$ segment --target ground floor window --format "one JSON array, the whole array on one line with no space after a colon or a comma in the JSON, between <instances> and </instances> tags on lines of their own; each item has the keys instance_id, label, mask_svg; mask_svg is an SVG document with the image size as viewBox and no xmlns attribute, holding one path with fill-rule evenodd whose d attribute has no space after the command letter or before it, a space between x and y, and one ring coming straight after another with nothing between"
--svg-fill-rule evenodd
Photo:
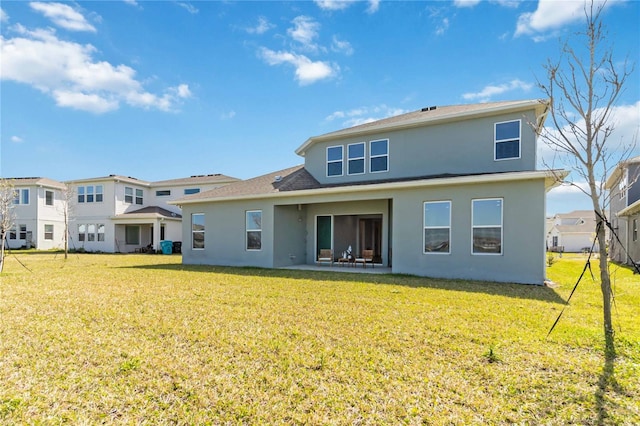
<instances>
[{"instance_id":1,"label":"ground floor window","mask_svg":"<svg viewBox=\"0 0 640 426\"><path fill-rule=\"evenodd\" d=\"M191 215L192 235L192 249L205 249L205 217L204 213L195 213Z\"/></svg>"},{"instance_id":2,"label":"ground floor window","mask_svg":"<svg viewBox=\"0 0 640 426\"><path fill-rule=\"evenodd\" d=\"M434 202L424 202L424 253L442 253L446 254L450 253L451 214L451 201L438 201Z\"/></svg>"},{"instance_id":3,"label":"ground floor window","mask_svg":"<svg viewBox=\"0 0 640 426\"><path fill-rule=\"evenodd\" d=\"M105 225L103 224L78 224L78 241L82 242L86 241L93 242L97 241L100 242L104 241Z\"/></svg>"},{"instance_id":4,"label":"ground floor window","mask_svg":"<svg viewBox=\"0 0 640 426\"><path fill-rule=\"evenodd\" d=\"M140 245L140 226L134 225L125 225L125 243L128 245Z\"/></svg>"},{"instance_id":5,"label":"ground floor window","mask_svg":"<svg viewBox=\"0 0 640 426\"><path fill-rule=\"evenodd\" d=\"M478 199L472 200L472 254L502 254L503 202L502 198L496 198L492 199Z\"/></svg>"},{"instance_id":6,"label":"ground floor window","mask_svg":"<svg viewBox=\"0 0 640 426\"><path fill-rule=\"evenodd\" d=\"M47 240L53 240L54 225L50 224L45 224L44 227L44 239Z\"/></svg>"},{"instance_id":7,"label":"ground floor window","mask_svg":"<svg viewBox=\"0 0 640 426\"><path fill-rule=\"evenodd\" d=\"M105 232L105 225L103 224L98 224L97 227L97 241L101 242L104 241L105 241L105 236L104 238Z\"/></svg>"},{"instance_id":8,"label":"ground floor window","mask_svg":"<svg viewBox=\"0 0 640 426\"><path fill-rule=\"evenodd\" d=\"M9 239L12 240L16 240L17 238L17 234L15 224L9 231Z\"/></svg>"},{"instance_id":9,"label":"ground floor window","mask_svg":"<svg viewBox=\"0 0 640 426\"><path fill-rule=\"evenodd\" d=\"M261 223L262 219L262 211L259 210L255 211L246 211L246 250L261 250L261 237L262 227Z\"/></svg>"}]
</instances>

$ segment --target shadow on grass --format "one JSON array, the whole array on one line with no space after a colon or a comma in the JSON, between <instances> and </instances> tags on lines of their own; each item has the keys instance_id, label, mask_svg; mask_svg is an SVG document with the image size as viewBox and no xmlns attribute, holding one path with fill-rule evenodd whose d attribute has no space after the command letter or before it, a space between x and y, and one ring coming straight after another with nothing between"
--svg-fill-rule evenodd
<instances>
[{"instance_id":1,"label":"shadow on grass","mask_svg":"<svg viewBox=\"0 0 640 426\"><path fill-rule=\"evenodd\" d=\"M616 356L615 347L605 351L605 361L602 372L599 379L597 389L595 393L595 400L598 412L598 416L595 424L600 425L607 424L609 419L608 407L611 403L608 401L607 394L611 392L623 393L624 391L615 378L615 362Z\"/></svg>"},{"instance_id":2,"label":"shadow on grass","mask_svg":"<svg viewBox=\"0 0 640 426\"><path fill-rule=\"evenodd\" d=\"M401 274L373 274L361 273L357 274L328 271L274 269L251 267L240 267L197 265L186 265L179 263L173 264L122 266L126 268L180 271L226 274L249 277L264 277L300 280L335 281L348 282L362 282L386 285L404 286L414 288L427 288L495 295L523 299L535 300L561 304L566 302L551 288L543 286L463 280L455 280L430 278Z\"/></svg>"}]
</instances>

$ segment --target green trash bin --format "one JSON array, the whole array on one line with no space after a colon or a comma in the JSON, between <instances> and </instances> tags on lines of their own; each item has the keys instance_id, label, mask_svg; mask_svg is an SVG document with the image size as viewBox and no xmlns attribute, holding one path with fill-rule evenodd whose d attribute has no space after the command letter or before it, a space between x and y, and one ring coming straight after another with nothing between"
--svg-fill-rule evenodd
<instances>
[{"instance_id":1,"label":"green trash bin","mask_svg":"<svg viewBox=\"0 0 640 426\"><path fill-rule=\"evenodd\" d=\"M164 240L160 242L160 243L163 255L164 254L172 254L173 246L173 242L169 240Z\"/></svg>"}]
</instances>

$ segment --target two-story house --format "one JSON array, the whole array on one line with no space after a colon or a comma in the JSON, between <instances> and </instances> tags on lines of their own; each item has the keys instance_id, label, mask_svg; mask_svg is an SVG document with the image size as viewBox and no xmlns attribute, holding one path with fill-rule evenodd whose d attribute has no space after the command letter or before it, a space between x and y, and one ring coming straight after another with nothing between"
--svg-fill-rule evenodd
<instances>
[{"instance_id":1,"label":"two-story house","mask_svg":"<svg viewBox=\"0 0 640 426\"><path fill-rule=\"evenodd\" d=\"M320 253L330 250L335 259L350 246L356 255L372 250L374 263L392 268L392 272L437 277L542 284L545 278L545 194L555 184L550 172L536 170L536 129L544 122L549 106L545 101L529 100L440 107L432 107L310 138L295 151L304 158L305 164L172 201L183 208L183 263L267 267L285 267L316 262Z\"/></svg>"},{"instance_id":2,"label":"two-story house","mask_svg":"<svg viewBox=\"0 0 640 426\"><path fill-rule=\"evenodd\" d=\"M66 182L73 190L76 198L71 213L73 220L70 235L70 247L95 252L132 252L147 247L159 250L161 240L181 241L182 236L181 225L182 217L180 209L169 202L185 195L195 194L237 181L238 179L219 174L193 176L186 178L151 182L125 176L115 175Z\"/></svg>"},{"instance_id":3,"label":"two-story house","mask_svg":"<svg viewBox=\"0 0 640 426\"><path fill-rule=\"evenodd\" d=\"M550 225L547 231L547 247L549 251L564 252L572 252L577 253L591 248L596 238L596 222L594 210L577 210L567 213L559 213L554 215L550 220ZM598 246L597 241L594 247L594 251L598 251Z\"/></svg>"},{"instance_id":4,"label":"two-story house","mask_svg":"<svg viewBox=\"0 0 640 426\"><path fill-rule=\"evenodd\" d=\"M614 232L610 233L609 255L611 260L619 263L632 264L640 264L640 240L639 236L640 218L640 155L619 164L608 178L606 182L606 188L609 192L610 200L610 209L609 218Z\"/></svg>"},{"instance_id":5,"label":"two-story house","mask_svg":"<svg viewBox=\"0 0 640 426\"><path fill-rule=\"evenodd\" d=\"M14 225L8 234L6 242L9 248L36 248L44 250L62 248L64 243L64 217L62 192L66 186L62 183L51 179L39 178L14 178L8 179L15 189L15 196L12 214L14 218Z\"/></svg>"}]
</instances>

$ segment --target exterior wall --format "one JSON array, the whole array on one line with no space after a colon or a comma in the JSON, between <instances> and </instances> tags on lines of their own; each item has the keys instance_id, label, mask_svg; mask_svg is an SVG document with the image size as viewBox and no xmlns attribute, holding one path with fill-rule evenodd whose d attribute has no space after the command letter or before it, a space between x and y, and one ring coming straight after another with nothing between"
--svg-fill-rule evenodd
<instances>
[{"instance_id":1,"label":"exterior wall","mask_svg":"<svg viewBox=\"0 0 640 426\"><path fill-rule=\"evenodd\" d=\"M274 221L273 216L273 202L268 200L251 200L245 201L222 203L209 203L197 205L183 205L182 232L183 238L182 250L184 264L205 264L235 266L251 266L271 268L274 264L273 241ZM262 210L262 231L261 250L246 250L246 237L245 214L246 210ZM205 249L192 249L191 217L192 213L205 213Z\"/></svg>"},{"instance_id":2,"label":"exterior wall","mask_svg":"<svg viewBox=\"0 0 640 426\"><path fill-rule=\"evenodd\" d=\"M472 119L410 129L382 132L365 136L352 137L326 142L318 142L309 147L305 154L305 168L322 184L365 181L444 174L463 174L535 170L536 165L535 134L527 123L531 121L535 122L534 110L525 114L519 113L503 114L498 116ZM494 123L512 120L521 120L521 159L502 160L494 161ZM369 141L389 138L389 172L368 173ZM365 142L365 151L366 173L358 175L347 175L347 144ZM344 175L339 177L326 177L326 148L337 145L344 145L343 165Z\"/></svg>"},{"instance_id":3,"label":"exterior wall","mask_svg":"<svg viewBox=\"0 0 640 426\"><path fill-rule=\"evenodd\" d=\"M64 221L62 211L62 202L59 189L41 186L42 185L31 185L27 186L15 186L18 190L29 189L29 204L22 204L14 205L13 212L15 216L16 235L16 239L7 239L8 247L15 249L28 246L42 250L57 249L62 248L64 243ZM31 240L20 239L19 225L27 225L27 232L31 234ZM53 240L45 239L45 225L53 225ZM45 191L53 192L54 197L52 206L46 205Z\"/></svg>"},{"instance_id":4,"label":"exterior wall","mask_svg":"<svg viewBox=\"0 0 640 426\"><path fill-rule=\"evenodd\" d=\"M543 180L531 181L442 187L425 190L403 190L393 197L393 272L442 278L482 280L534 284L542 284L545 278L545 193ZM472 200L480 198L503 198L503 255L472 255ZM423 202L451 200L451 231L450 254L423 253Z\"/></svg>"},{"instance_id":5,"label":"exterior wall","mask_svg":"<svg viewBox=\"0 0 640 426\"><path fill-rule=\"evenodd\" d=\"M274 207L274 220L273 224L274 246L273 250L274 256L273 263L274 267L282 267L306 263L306 242L308 237L307 230L307 210L306 206L300 205L279 205Z\"/></svg>"},{"instance_id":6,"label":"exterior wall","mask_svg":"<svg viewBox=\"0 0 640 426\"><path fill-rule=\"evenodd\" d=\"M627 217L628 229L628 234L626 235L628 243L628 253L631 258L635 263L640 264L640 213ZM633 222L634 218L637 222L638 230L638 234L634 242L633 237ZM630 263L628 258L624 258L624 263Z\"/></svg>"},{"instance_id":7,"label":"exterior wall","mask_svg":"<svg viewBox=\"0 0 640 426\"><path fill-rule=\"evenodd\" d=\"M626 192L621 193L618 180L611 188L610 194L609 219L614 230L618 234L619 242L615 235L610 235L609 244L609 257L613 262L626 263L626 256L623 247L627 247L630 240L629 235L629 217L619 217L617 213L628 206Z\"/></svg>"},{"instance_id":8,"label":"exterior wall","mask_svg":"<svg viewBox=\"0 0 640 426\"><path fill-rule=\"evenodd\" d=\"M631 205L640 199L640 164L630 164L628 167L629 172L628 173L629 181L632 182L631 186L628 191L627 202L627 206Z\"/></svg>"},{"instance_id":9,"label":"exterior wall","mask_svg":"<svg viewBox=\"0 0 640 426\"><path fill-rule=\"evenodd\" d=\"M155 205L176 213L181 215L181 210L179 206L167 204L170 201L176 200L185 196L184 190L189 189L198 188L202 192L224 186L223 184L198 184L176 185L158 185L152 184L151 188L147 189L149 197L149 202L145 201L145 205ZM170 191L170 195L162 196L164 195L156 195L157 191L162 191L166 190Z\"/></svg>"}]
</instances>

